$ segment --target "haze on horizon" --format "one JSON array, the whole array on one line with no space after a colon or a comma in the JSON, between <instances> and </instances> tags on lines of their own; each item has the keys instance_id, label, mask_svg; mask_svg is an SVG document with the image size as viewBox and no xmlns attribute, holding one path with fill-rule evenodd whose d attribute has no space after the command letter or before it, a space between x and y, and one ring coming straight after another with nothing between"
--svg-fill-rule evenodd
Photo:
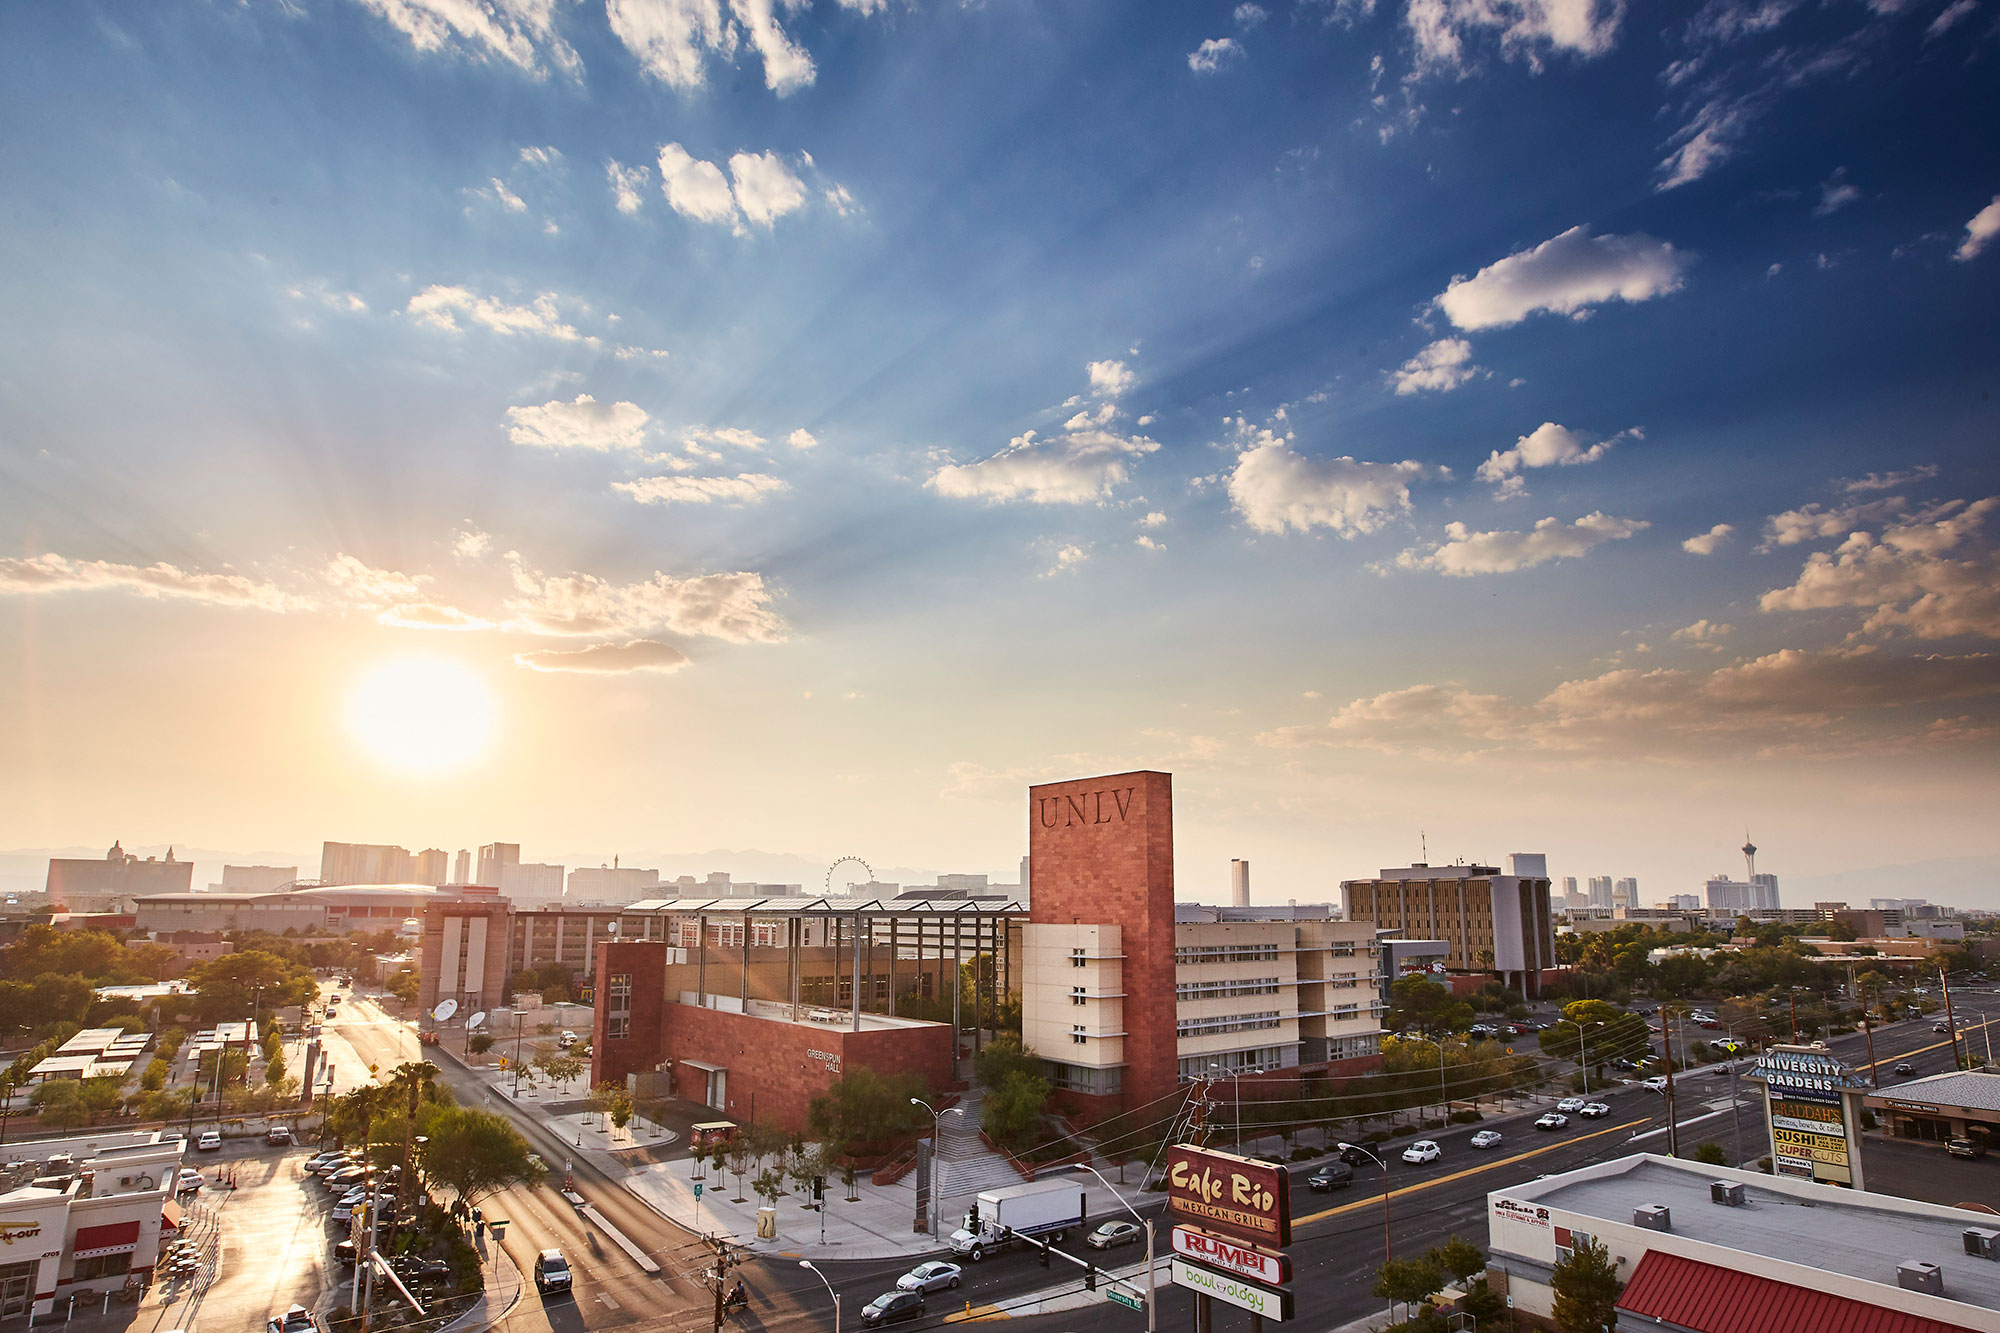
<instances>
[{"instance_id":1,"label":"haze on horizon","mask_svg":"<svg viewBox=\"0 0 2000 1333\"><path fill-rule=\"evenodd\" d=\"M809 0L762 21L740 0L447 4L440 0L256 0L239 6L11 6L0 19L0 156L10 186L0 287L0 692L14 703L0 781L0 847L317 848L321 839L453 848L511 840L532 860L722 847L1013 876L1031 782L1147 767L1174 773L1182 893L1218 897L1233 855L1252 859L1259 899L1334 897L1340 879L1407 862L1546 851L1553 874L1637 876L1646 901L1732 871L1746 826L1785 884L1864 868L2000 860L2000 447L2000 141L2000 19L1965 3L1310 0L1168 5ZM1914 885L1908 893L1977 906L1988 885Z\"/></svg>"}]
</instances>

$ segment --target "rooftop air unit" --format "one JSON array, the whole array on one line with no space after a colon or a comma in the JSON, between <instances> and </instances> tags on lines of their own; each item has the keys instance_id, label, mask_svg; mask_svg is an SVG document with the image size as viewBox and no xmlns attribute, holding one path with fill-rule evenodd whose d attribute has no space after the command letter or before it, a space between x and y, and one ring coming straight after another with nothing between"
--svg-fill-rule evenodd
<instances>
[{"instance_id":1,"label":"rooftop air unit","mask_svg":"<svg viewBox=\"0 0 2000 1333\"><path fill-rule=\"evenodd\" d=\"M1717 1180L1711 1182L1711 1199L1713 1203L1735 1207L1745 1206L1745 1186L1740 1182Z\"/></svg>"},{"instance_id":2,"label":"rooftop air unit","mask_svg":"<svg viewBox=\"0 0 2000 1333\"><path fill-rule=\"evenodd\" d=\"M1647 1205L1634 1210L1633 1222L1635 1226L1660 1232L1668 1232L1672 1231L1669 1208L1664 1205Z\"/></svg>"},{"instance_id":3,"label":"rooftop air unit","mask_svg":"<svg viewBox=\"0 0 2000 1333\"><path fill-rule=\"evenodd\" d=\"M1908 1260L1899 1264L1897 1274L1899 1287L1940 1297L1945 1294L1941 1268L1936 1264L1922 1261Z\"/></svg>"},{"instance_id":4,"label":"rooftop air unit","mask_svg":"<svg viewBox=\"0 0 2000 1333\"><path fill-rule=\"evenodd\" d=\"M1964 1253L1971 1256L1993 1259L2000 1258L2000 1231L1981 1228L1966 1228L1962 1233Z\"/></svg>"}]
</instances>

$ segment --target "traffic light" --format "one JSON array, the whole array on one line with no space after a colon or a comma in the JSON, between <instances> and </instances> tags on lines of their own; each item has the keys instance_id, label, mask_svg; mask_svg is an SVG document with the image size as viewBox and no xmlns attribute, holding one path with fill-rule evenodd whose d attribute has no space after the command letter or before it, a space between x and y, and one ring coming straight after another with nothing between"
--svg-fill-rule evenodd
<instances>
[{"instance_id":1,"label":"traffic light","mask_svg":"<svg viewBox=\"0 0 2000 1333\"><path fill-rule=\"evenodd\" d=\"M1045 1269L1051 1267L1050 1245L1046 1243L1040 1243L1038 1246L1040 1266Z\"/></svg>"},{"instance_id":2,"label":"traffic light","mask_svg":"<svg viewBox=\"0 0 2000 1333\"><path fill-rule=\"evenodd\" d=\"M978 1203L976 1198L969 1210L967 1217L967 1229L975 1233L980 1229L981 1218Z\"/></svg>"},{"instance_id":3,"label":"traffic light","mask_svg":"<svg viewBox=\"0 0 2000 1333\"><path fill-rule=\"evenodd\" d=\"M1085 1287L1087 1291L1096 1291L1097 1281L1098 1274L1094 1264L1087 1264L1085 1276Z\"/></svg>"},{"instance_id":4,"label":"traffic light","mask_svg":"<svg viewBox=\"0 0 2000 1333\"><path fill-rule=\"evenodd\" d=\"M823 1202L824 1194L824 1177L816 1174L812 1180L812 1187L814 1202Z\"/></svg>"}]
</instances>

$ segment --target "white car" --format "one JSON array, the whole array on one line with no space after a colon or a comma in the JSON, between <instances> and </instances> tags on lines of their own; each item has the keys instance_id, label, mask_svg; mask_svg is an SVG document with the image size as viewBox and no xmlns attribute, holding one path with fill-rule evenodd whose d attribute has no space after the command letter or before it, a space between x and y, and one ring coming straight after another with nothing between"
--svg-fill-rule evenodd
<instances>
[{"instance_id":1,"label":"white car","mask_svg":"<svg viewBox=\"0 0 2000 1333\"><path fill-rule=\"evenodd\" d=\"M176 1188L177 1192L198 1191L205 1186L205 1177L198 1170L183 1167L179 1172Z\"/></svg>"},{"instance_id":2,"label":"white car","mask_svg":"<svg viewBox=\"0 0 2000 1333\"><path fill-rule=\"evenodd\" d=\"M961 1282L961 1270L959 1266L941 1261L934 1261L921 1264L897 1280L898 1290L923 1292L958 1288Z\"/></svg>"},{"instance_id":3,"label":"white car","mask_svg":"<svg viewBox=\"0 0 2000 1333\"><path fill-rule=\"evenodd\" d=\"M1470 1138L1470 1146L1475 1149L1489 1149L1497 1146L1503 1141L1503 1136L1497 1131L1488 1129L1477 1132Z\"/></svg>"},{"instance_id":4,"label":"white car","mask_svg":"<svg viewBox=\"0 0 2000 1333\"><path fill-rule=\"evenodd\" d=\"M1589 1102L1578 1108L1578 1114L1588 1118L1601 1118L1609 1115L1611 1109L1607 1104L1600 1102Z\"/></svg>"},{"instance_id":5,"label":"white car","mask_svg":"<svg viewBox=\"0 0 2000 1333\"><path fill-rule=\"evenodd\" d=\"M1540 1130L1549 1131L1566 1128L1570 1122L1568 1116L1558 1112L1549 1112L1538 1118L1534 1123L1536 1128Z\"/></svg>"},{"instance_id":6,"label":"white car","mask_svg":"<svg viewBox=\"0 0 2000 1333\"><path fill-rule=\"evenodd\" d=\"M1648 1078L1642 1081L1642 1086L1655 1092L1662 1093L1666 1091L1668 1084L1667 1078L1662 1075Z\"/></svg>"},{"instance_id":7,"label":"white car","mask_svg":"<svg viewBox=\"0 0 2000 1333\"><path fill-rule=\"evenodd\" d=\"M1584 1098L1576 1097L1569 1097L1561 1100L1557 1105L1556 1110L1563 1113L1575 1113L1581 1111L1585 1104Z\"/></svg>"},{"instance_id":8,"label":"white car","mask_svg":"<svg viewBox=\"0 0 2000 1333\"><path fill-rule=\"evenodd\" d=\"M1423 1164L1437 1161L1441 1156L1441 1148L1436 1142L1428 1140L1419 1140L1405 1149L1401 1155L1403 1162L1410 1164Z\"/></svg>"},{"instance_id":9,"label":"white car","mask_svg":"<svg viewBox=\"0 0 2000 1333\"><path fill-rule=\"evenodd\" d=\"M197 1140L196 1147L198 1151L219 1151L222 1145L222 1139L218 1130L214 1129L203 1130Z\"/></svg>"}]
</instances>

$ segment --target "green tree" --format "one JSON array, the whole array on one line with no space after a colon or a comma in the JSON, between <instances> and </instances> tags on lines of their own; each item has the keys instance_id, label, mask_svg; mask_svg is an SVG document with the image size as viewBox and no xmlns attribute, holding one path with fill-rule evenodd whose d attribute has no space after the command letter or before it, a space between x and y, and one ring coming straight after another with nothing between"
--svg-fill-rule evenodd
<instances>
[{"instance_id":1,"label":"green tree","mask_svg":"<svg viewBox=\"0 0 2000 1333\"><path fill-rule=\"evenodd\" d=\"M1413 1260L1390 1260L1379 1269L1371 1291L1377 1297L1397 1304L1414 1305L1429 1299L1445 1286L1445 1272L1429 1255Z\"/></svg>"},{"instance_id":2,"label":"green tree","mask_svg":"<svg viewBox=\"0 0 2000 1333\"><path fill-rule=\"evenodd\" d=\"M1052 1091L1051 1082L1039 1075L1016 1070L1008 1074L999 1088L989 1089L983 1101L983 1129L997 1143L1013 1152L1023 1151L1041 1141L1045 1113Z\"/></svg>"},{"instance_id":3,"label":"green tree","mask_svg":"<svg viewBox=\"0 0 2000 1333\"><path fill-rule=\"evenodd\" d=\"M286 1079L286 1064L281 1054L267 1061L265 1076L265 1083L272 1087L280 1086Z\"/></svg>"},{"instance_id":4,"label":"green tree","mask_svg":"<svg viewBox=\"0 0 2000 1333\"><path fill-rule=\"evenodd\" d=\"M1599 1068L1614 1058L1646 1059L1651 1051L1651 1035L1644 1019L1603 1000L1578 1000L1565 1005L1562 1019L1538 1034L1538 1044L1545 1055Z\"/></svg>"},{"instance_id":5,"label":"green tree","mask_svg":"<svg viewBox=\"0 0 2000 1333\"><path fill-rule=\"evenodd\" d=\"M980 1084L989 1089L999 1087L1010 1074L1018 1072L1033 1076L1043 1076L1046 1064L1037 1054L1024 1048L1020 1036L1011 1032L1003 1032L983 1047L974 1062L975 1074Z\"/></svg>"},{"instance_id":6,"label":"green tree","mask_svg":"<svg viewBox=\"0 0 2000 1333\"><path fill-rule=\"evenodd\" d=\"M483 1055L492 1049L495 1043L494 1037L490 1034L481 1032L475 1034L468 1039L467 1046L468 1052L475 1055Z\"/></svg>"},{"instance_id":7,"label":"green tree","mask_svg":"<svg viewBox=\"0 0 2000 1333\"><path fill-rule=\"evenodd\" d=\"M66 1130L83 1126L90 1118L90 1111L83 1101L81 1080L46 1080L30 1093L29 1104L37 1109L39 1123L48 1128L56 1130Z\"/></svg>"},{"instance_id":8,"label":"green tree","mask_svg":"<svg viewBox=\"0 0 2000 1333\"><path fill-rule=\"evenodd\" d=\"M142 1076L141 1087L143 1091L157 1091L164 1087L171 1074L171 1066L165 1059L154 1058L148 1064Z\"/></svg>"},{"instance_id":9,"label":"green tree","mask_svg":"<svg viewBox=\"0 0 2000 1333\"><path fill-rule=\"evenodd\" d=\"M1486 1267L1486 1253L1477 1246L1459 1236L1453 1236L1444 1243L1431 1249L1424 1257L1437 1264L1442 1271L1461 1281Z\"/></svg>"},{"instance_id":10,"label":"green tree","mask_svg":"<svg viewBox=\"0 0 2000 1333\"><path fill-rule=\"evenodd\" d=\"M1601 1330L1616 1327L1616 1299L1624 1286L1604 1245L1592 1240L1575 1247L1555 1265L1551 1279L1554 1321L1566 1333L1597 1333Z\"/></svg>"},{"instance_id":11,"label":"green tree","mask_svg":"<svg viewBox=\"0 0 2000 1333\"><path fill-rule=\"evenodd\" d=\"M834 1081L825 1094L810 1101L807 1120L815 1138L845 1150L861 1144L887 1143L913 1136L929 1124L930 1114L910 1102L928 1091L917 1075L885 1073L863 1066L854 1066Z\"/></svg>"},{"instance_id":12,"label":"green tree","mask_svg":"<svg viewBox=\"0 0 2000 1333\"><path fill-rule=\"evenodd\" d=\"M1454 998L1448 988L1421 976L1412 975L1400 978L1392 984L1390 1008L1385 1016L1385 1026L1399 1034L1415 1029L1427 1037L1437 1037L1468 1028L1474 1019L1471 1005Z\"/></svg>"},{"instance_id":13,"label":"green tree","mask_svg":"<svg viewBox=\"0 0 2000 1333\"><path fill-rule=\"evenodd\" d=\"M527 1141L511 1123L498 1115L476 1109L452 1106L436 1108L425 1127L428 1141L420 1148L420 1164L427 1179L453 1192L457 1199L469 1205L488 1194L514 1184L531 1183L540 1177Z\"/></svg>"},{"instance_id":14,"label":"green tree","mask_svg":"<svg viewBox=\"0 0 2000 1333\"><path fill-rule=\"evenodd\" d=\"M385 984L385 988L391 996L405 1005L415 1004L418 998L420 986L418 974L414 969L404 968L391 975Z\"/></svg>"},{"instance_id":15,"label":"green tree","mask_svg":"<svg viewBox=\"0 0 2000 1333\"><path fill-rule=\"evenodd\" d=\"M196 965L188 972L195 994L194 1011L208 1021L238 1021L249 1018L254 1008L266 1010L309 1003L317 993L317 983L310 968L271 952L252 950L235 952Z\"/></svg>"},{"instance_id":16,"label":"green tree","mask_svg":"<svg viewBox=\"0 0 2000 1333\"><path fill-rule=\"evenodd\" d=\"M1511 1327L1506 1299L1490 1289L1485 1278L1481 1277L1471 1282L1463 1299L1458 1302L1459 1309L1472 1316L1480 1329Z\"/></svg>"},{"instance_id":17,"label":"green tree","mask_svg":"<svg viewBox=\"0 0 2000 1333\"><path fill-rule=\"evenodd\" d=\"M1709 1141L1697 1145L1690 1155L1691 1160L1703 1164L1721 1166L1728 1164L1727 1154L1719 1144Z\"/></svg>"}]
</instances>

